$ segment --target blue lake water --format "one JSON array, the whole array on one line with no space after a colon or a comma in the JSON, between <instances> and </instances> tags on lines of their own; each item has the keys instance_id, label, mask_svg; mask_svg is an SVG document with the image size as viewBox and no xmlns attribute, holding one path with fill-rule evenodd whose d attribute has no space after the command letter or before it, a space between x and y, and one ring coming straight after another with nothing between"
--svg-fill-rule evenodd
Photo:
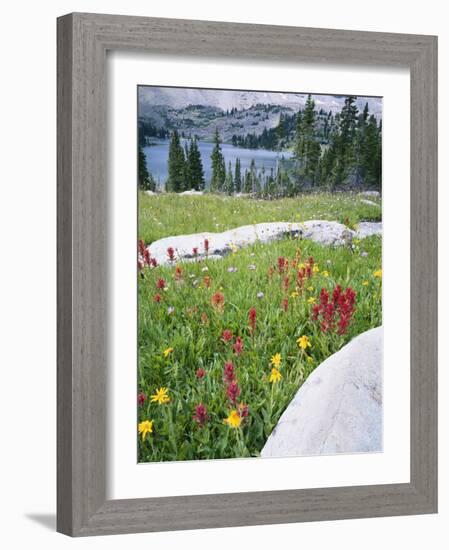
<instances>
[{"instance_id":1,"label":"blue lake water","mask_svg":"<svg viewBox=\"0 0 449 550\"><path fill-rule=\"evenodd\" d=\"M275 171L279 159L292 157L292 152L279 152L262 149L248 149L236 147L229 144L222 144L221 146L227 169L230 160L234 172L235 161L238 157L241 162L241 172L243 177L245 170L250 168L251 161L254 159L257 172L261 172L264 168L268 175L272 167ZM146 157L146 161L148 169L160 186L163 185L167 179L168 171L168 162L169 140L154 140L154 145L144 147L143 150ZM202 160L206 183L208 185L211 175L211 155L214 145L213 143L199 141L198 144Z\"/></svg>"}]
</instances>

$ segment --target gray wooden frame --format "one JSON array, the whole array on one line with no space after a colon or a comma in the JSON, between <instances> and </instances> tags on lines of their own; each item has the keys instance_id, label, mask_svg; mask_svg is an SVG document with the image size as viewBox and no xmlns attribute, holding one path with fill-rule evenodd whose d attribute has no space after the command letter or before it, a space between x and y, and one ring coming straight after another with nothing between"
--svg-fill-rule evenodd
<instances>
[{"instance_id":1,"label":"gray wooden frame","mask_svg":"<svg viewBox=\"0 0 449 550\"><path fill-rule=\"evenodd\" d=\"M437 512L437 37L430 36L287 27L75 13L58 18L58 419L57 531L75 536L266 524L430 513ZM105 392L107 369L107 278L106 267L107 222L105 61L107 50L133 50L142 52L209 57L366 64L409 67L411 76L411 458L411 483L331 488L117 500L106 500L105 444L106 424Z\"/></svg>"}]
</instances>

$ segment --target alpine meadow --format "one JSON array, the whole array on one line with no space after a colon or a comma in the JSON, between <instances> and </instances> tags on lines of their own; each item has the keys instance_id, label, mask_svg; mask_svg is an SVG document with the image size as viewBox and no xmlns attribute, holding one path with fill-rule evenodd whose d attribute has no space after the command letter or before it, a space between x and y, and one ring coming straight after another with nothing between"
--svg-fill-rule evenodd
<instances>
[{"instance_id":1,"label":"alpine meadow","mask_svg":"<svg viewBox=\"0 0 449 550\"><path fill-rule=\"evenodd\" d=\"M148 462L370 452L382 451L382 98L277 92L220 90L138 86L138 232L137 237L138 345L136 424L138 462Z\"/></svg>"}]
</instances>

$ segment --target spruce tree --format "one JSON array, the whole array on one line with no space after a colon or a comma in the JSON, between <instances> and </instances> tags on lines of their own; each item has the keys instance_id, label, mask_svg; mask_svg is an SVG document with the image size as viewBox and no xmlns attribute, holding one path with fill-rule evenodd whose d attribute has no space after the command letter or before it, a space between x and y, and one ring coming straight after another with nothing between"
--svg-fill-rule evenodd
<instances>
[{"instance_id":1,"label":"spruce tree","mask_svg":"<svg viewBox=\"0 0 449 550\"><path fill-rule=\"evenodd\" d=\"M338 186L344 183L355 163L355 133L358 109L355 103L356 97L352 96L348 96L340 113L338 135L335 142L336 148L336 160L333 171L334 179L334 185Z\"/></svg>"},{"instance_id":2,"label":"spruce tree","mask_svg":"<svg viewBox=\"0 0 449 550\"><path fill-rule=\"evenodd\" d=\"M168 166L168 171L167 190L173 192L179 192L184 190L186 186L186 166L184 150L181 145L178 132L175 129L172 134L169 147Z\"/></svg>"},{"instance_id":3,"label":"spruce tree","mask_svg":"<svg viewBox=\"0 0 449 550\"><path fill-rule=\"evenodd\" d=\"M145 190L156 191L156 183L152 175L148 170L146 162L146 158L144 153L141 147L139 147L138 156L138 177L139 185L140 189Z\"/></svg>"},{"instance_id":4,"label":"spruce tree","mask_svg":"<svg viewBox=\"0 0 449 550\"><path fill-rule=\"evenodd\" d=\"M377 126L377 121L374 115L371 115L368 120L366 128L366 136L364 146L361 155L361 162L364 173L364 183L367 185L381 186L381 172L382 164L381 159L382 155L381 144L381 125Z\"/></svg>"},{"instance_id":5,"label":"spruce tree","mask_svg":"<svg viewBox=\"0 0 449 550\"><path fill-rule=\"evenodd\" d=\"M239 194L242 190L241 166L240 159L236 157L235 166L234 184L235 192Z\"/></svg>"},{"instance_id":6,"label":"spruce tree","mask_svg":"<svg viewBox=\"0 0 449 550\"><path fill-rule=\"evenodd\" d=\"M318 165L320 159L321 149L316 124L316 117L315 104L310 94L309 94L303 111L301 116L297 115L295 143L295 158L297 166L297 176L300 187L305 184L312 185L318 183L316 177Z\"/></svg>"},{"instance_id":7,"label":"spruce tree","mask_svg":"<svg viewBox=\"0 0 449 550\"><path fill-rule=\"evenodd\" d=\"M221 150L221 142L219 133L216 127L214 138L214 147L211 156L212 171L211 180L211 191L215 192L223 190L226 174L225 162L224 157Z\"/></svg>"},{"instance_id":8,"label":"spruce tree","mask_svg":"<svg viewBox=\"0 0 449 550\"><path fill-rule=\"evenodd\" d=\"M232 169L231 161L229 161L228 168L226 175L225 182L225 191L228 195L232 195L234 192L234 180L233 176Z\"/></svg>"},{"instance_id":9,"label":"spruce tree","mask_svg":"<svg viewBox=\"0 0 449 550\"><path fill-rule=\"evenodd\" d=\"M188 169L190 189L194 189L200 191L205 189L205 183L204 172L202 163L201 156L196 138L193 138L190 143L188 155L188 163L189 169Z\"/></svg>"},{"instance_id":10,"label":"spruce tree","mask_svg":"<svg viewBox=\"0 0 449 550\"><path fill-rule=\"evenodd\" d=\"M250 173L247 168L245 171L244 184L244 192L245 194L249 194L252 193L252 182Z\"/></svg>"}]
</instances>

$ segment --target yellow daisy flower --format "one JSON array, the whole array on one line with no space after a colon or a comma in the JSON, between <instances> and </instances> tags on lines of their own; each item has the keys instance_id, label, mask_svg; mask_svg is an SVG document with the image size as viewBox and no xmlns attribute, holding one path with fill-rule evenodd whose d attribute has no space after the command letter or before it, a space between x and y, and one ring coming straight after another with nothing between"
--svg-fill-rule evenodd
<instances>
[{"instance_id":1,"label":"yellow daisy flower","mask_svg":"<svg viewBox=\"0 0 449 550\"><path fill-rule=\"evenodd\" d=\"M280 353L277 353L271 357L271 361L270 362L274 367L279 368L281 363L282 358Z\"/></svg>"},{"instance_id":2,"label":"yellow daisy flower","mask_svg":"<svg viewBox=\"0 0 449 550\"><path fill-rule=\"evenodd\" d=\"M325 270L325 271L322 272L322 276L326 278L329 277L329 272Z\"/></svg>"},{"instance_id":3,"label":"yellow daisy flower","mask_svg":"<svg viewBox=\"0 0 449 550\"><path fill-rule=\"evenodd\" d=\"M138 433L142 435L142 440L144 440L147 434L151 434L153 431L153 421L151 420L147 420L140 422L138 425Z\"/></svg>"},{"instance_id":4,"label":"yellow daisy flower","mask_svg":"<svg viewBox=\"0 0 449 550\"><path fill-rule=\"evenodd\" d=\"M370 283L366 280L365 279L362 283L362 286L368 286L369 284Z\"/></svg>"},{"instance_id":5,"label":"yellow daisy flower","mask_svg":"<svg viewBox=\"0 0 449 550\"><path fill-rule=\"evenodd\" d=\"M320 270L318 266L319 265L314 265L313 268L313 273L318 273Z\"/></svg>"},{"instance_id":6,"label":"yellow daisy flower","mask_svg":"<svg viewBox=\"0 0 449 550\"><path fill-rule=\"evenodd\" d=\"M311 344L308 336L304 335L302 335L302 336L298 338L296 342L297 342L298 346L304 350L305 350L309 347L311 347Z\"/></svg>"},{"instance_id":7,"label":"yellow daisy flower","mask_svg":"<svg viewBox=\"0 0 449 550\"><path fill-rule=\"evenodd\" d=\"M282 376L280 372L277 368L273 367L269 378L269 382L271 383L275 383L279 382L282 378Z\"/></svg>"},{"instance_id":8,"label":"yellow daisy flower","mask_svg":"<svg viewBox=\"0 0 449 550\"><path fill-rule=\"evenodd\" d=\"M314 304L316 302L316 298L314 297L309 297L307 301L310 304Z\"/></svg>"},{"instance_id":9,"label":"yellow daisy flower","mask_svg":"<svg viewBox=\"0 0 449 550\"><path fill-rule=\"evenodd\" d=\"M156 402L159 404L165 404L169 402L170 401L170 397L168 395L168 389L164 387L160 387L162 388L157 389L155 394L150 396L151 402L155 403Z\"/></svg>"},{"instance_id":10,"label":"yellow daisy flower","mask_svg":"<svg viewBox=\"0 0 449 550\"><path fill-rule=\"evenodd\" d=\"M382 278L382 269L380 269L373 272L374 277L381 278Z\"/></svg>"},{"instance_id":11,"label":"yellow daisy flower","mask_svg":"<svg viewBox=\"0 0 449 550\"><path fill-rule=\"evenodd\" d=\"M174 348L170 347L169 347L163 351L164 358L166 358L173 352Z\"/></svg>"},{"instance_id":12,"label":"yellow daisy flower","mask_svg":"<svg viewBox=\"0 0 449 550\"><path fill-rule=\"evenodd\" d=\"M232 410L224 421L229 426L233 428L239 428L241 424L241 418L237 411L238 410Z\"/></svg>"}]
</instances>

